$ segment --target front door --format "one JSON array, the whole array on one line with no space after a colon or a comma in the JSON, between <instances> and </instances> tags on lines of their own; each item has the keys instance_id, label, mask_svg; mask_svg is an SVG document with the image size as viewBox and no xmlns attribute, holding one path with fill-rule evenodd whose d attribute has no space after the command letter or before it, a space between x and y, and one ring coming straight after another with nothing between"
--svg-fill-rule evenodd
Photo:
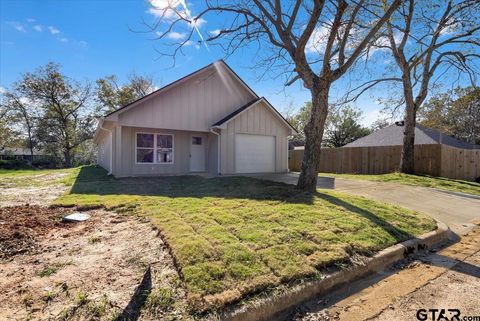
<instances>
[{"instance_id":1,"label":"front door","mask_svg":"<svg viewBox=\"0 0 480 321\"><path fill-rule=\"evenodd\" d=\"M204 136L192 136L190 144L190 172L203 172L206 170L205 165L205 144L206 144Z\"/></svg>"}]
</instances>

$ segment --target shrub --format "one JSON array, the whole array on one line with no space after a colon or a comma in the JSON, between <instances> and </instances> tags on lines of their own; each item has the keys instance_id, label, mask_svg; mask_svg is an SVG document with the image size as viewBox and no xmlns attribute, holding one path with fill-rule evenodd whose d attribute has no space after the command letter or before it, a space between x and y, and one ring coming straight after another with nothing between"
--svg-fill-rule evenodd
<instances>
[{"instance_id":1,"label":"shrub","mask_svg":"<svg viewBox=\"0 0 480 321\"><path fill-rule=\"evenodd\" d=\"M0 159L0 169L27 169L31 168L27 161L20 159Z\"/></svg>"}]
</instances>

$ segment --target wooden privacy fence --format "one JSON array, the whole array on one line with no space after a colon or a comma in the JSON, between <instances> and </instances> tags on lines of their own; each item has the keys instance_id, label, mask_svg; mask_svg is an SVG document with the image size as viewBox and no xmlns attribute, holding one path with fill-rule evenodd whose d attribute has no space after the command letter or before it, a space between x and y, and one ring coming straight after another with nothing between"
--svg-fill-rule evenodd
<instances>
[{"instance_id":1,"label":"wooden privacy fence","mask_svg":"<svg viewBox=\"0 0 480 321\"><path fill-rule=\"evenodd\" d=\"M329 173L368 174L381 174L394 172L400 169L402 146L384 146L380 147L360 147L338 148L328 148L322 149L319 171ZM437 145L415 145L415 170L417 174L421 174L458 179L473 180L480 176L480 150L466 150L439 144ZM300 171L303 154L303 150L291 150L289 153L289 169L292 171Z\"/></svg>"}]
</instances>

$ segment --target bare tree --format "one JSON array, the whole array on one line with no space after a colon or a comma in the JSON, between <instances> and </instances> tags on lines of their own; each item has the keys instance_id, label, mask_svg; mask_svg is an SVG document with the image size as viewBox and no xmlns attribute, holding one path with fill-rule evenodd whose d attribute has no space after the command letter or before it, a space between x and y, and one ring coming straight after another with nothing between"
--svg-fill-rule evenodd
<instances>
[{"instance_id":1,"label":"bare tree","mask_svg":"<svg viewBox=\"0 0 480 321\"><path fill-rule=\"evenodd\" d=\"M402 2L398 0L371 1L367 0L314 0L304 1L256 0L224 1L205 0L203 10L193 18L184 1L166 1L171 4L163 8L154 8L159 12L163 12L158 22L150 26L149 31L158 33L158 38L167 41L169 34L183 25L192 26L186 37L171 46L169 54L175 58L197 33L203 41L197 25L208 14L223 15L225 24L205 40L205 42L221 45L228 56L244 46L257 45L262 53L268 55L262 62L263 68L280 67L293 76L285 85L289 85L300 79L311 94L312 107L308 122L305 128L306 143L300 178L296 187L313 192L316 188L320 151L329 104L329 93L331 85L351 69L375 38L377 33Z\"/></svg>"},{"instance_id":2,"label":"bare tree","mask_svg":"<svg viewBox=\"0 0 480 321\"><path fill-rule=\"evenodd\" d=\"M17 91L20 86L18 82L15 86L17 90L11 91L7 91L4 95L4 101L3 103L5 116L10 116L11 122L19 125L18 127L22 129L22 132L26 133L26 147L30 150L31 159L33 160L34 149L35 145L34 138L34 132L37 120L37 110L33 103L26 98L21 96L21 94Z\"/></svg>"},{"instance_id":3,"label":"bare tree","mask_svg":"<svg viewBox=\"0 0 480 321\"><path fill-rule=\"evenodd\" d=\"M417 113L427 97L432 86L442 83L449 85L459 81L462 75L466 75L471 82L475 82L475 78L478 73L478 66L480 43L480 0L451 0L445 1L409 0L403 2L401 6L386 24L376 43L378 48L387 49L393 57L398 68L393 72L397 75L385 75L378 79L370 80L353 90L356 94L353 99L357 98L369 89L382 83L394 81L401 85L401 96L393 108L404 106L404 134L401 171L405 173L414 173L414 144Z\"/></svg>"}]
</instances>

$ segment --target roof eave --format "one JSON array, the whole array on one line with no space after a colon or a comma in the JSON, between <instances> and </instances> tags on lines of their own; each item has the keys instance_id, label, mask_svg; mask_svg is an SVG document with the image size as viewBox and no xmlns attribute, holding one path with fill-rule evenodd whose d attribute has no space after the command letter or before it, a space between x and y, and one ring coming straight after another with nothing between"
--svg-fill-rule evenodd
<instances>
[{"instance_id":1,"label":"roof eave","mask_svg":"<svg viewBox=\"0 0 480 321\"><path fill-rule=\"evenodd\" d=\"M232 117L227 117L224 121L218 122L211 126L211 128L217 128L224 129L226 128L226 124L238 117L248 110L262 101L272 110L274 111L274 112L281 121L291 130L291 134L295 134L299 131L289 123L268 101L266 98L262 97L258 99L251 102L245 107L240 107L239 109L244 109L237 113L233 113Z\"/></svg>"}]
</instances>

